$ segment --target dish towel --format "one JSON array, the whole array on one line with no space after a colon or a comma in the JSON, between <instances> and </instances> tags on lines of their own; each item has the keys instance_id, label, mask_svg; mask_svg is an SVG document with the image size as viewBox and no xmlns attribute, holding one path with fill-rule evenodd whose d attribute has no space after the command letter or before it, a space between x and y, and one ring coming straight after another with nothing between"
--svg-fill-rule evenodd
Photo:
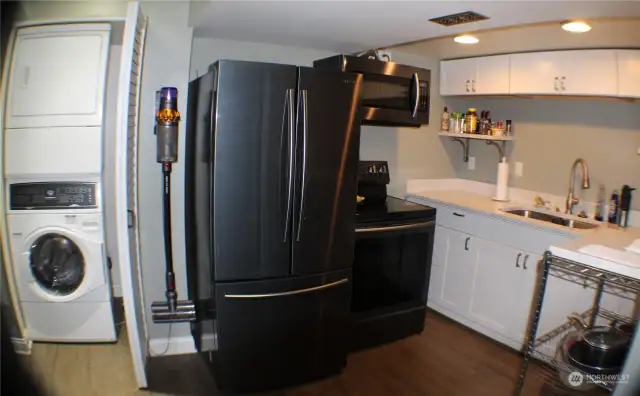
<instances>
[{"instance_id":1,"label":"dish towel","mask_svg":"<svg viewBox=\"0 0 640 396\"><path fill-rule=\"evenodd\" d=\"M616 263L632 267L636 267L640 268L640 255L626 251L619 250L600 245L592 244L591 245L587 245L579 249L580 252Z\"/></svg>"},{"instance_id":2,"label":"dish towel","mask_svg":"<svg viewBox=\"0 0 640 396\"><path fill-rule=\"evenodd\" d=\"M635 239L630 245L625 248L626 250L637 254L640 254L640 239Z\"/></svg>"}]
</instances>

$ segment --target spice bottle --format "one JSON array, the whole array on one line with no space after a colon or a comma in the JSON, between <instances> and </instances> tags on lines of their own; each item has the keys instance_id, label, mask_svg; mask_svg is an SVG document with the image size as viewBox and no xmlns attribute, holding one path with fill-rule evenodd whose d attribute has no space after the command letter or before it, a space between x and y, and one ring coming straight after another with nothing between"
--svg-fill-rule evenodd
<instances>
[{"instance_id":1,"label":"spice bottle","mask_svg":"<svg viewBox=\"0 0 640 396\"><path fill-rule=\"evenodd\" d=\"M448 108L446 107L444 107L444 111L442 115L441 126L441 130L444 132L448 132L449 130L449 122L450 116L448 112Z\"/></svg>"}]
</instances>

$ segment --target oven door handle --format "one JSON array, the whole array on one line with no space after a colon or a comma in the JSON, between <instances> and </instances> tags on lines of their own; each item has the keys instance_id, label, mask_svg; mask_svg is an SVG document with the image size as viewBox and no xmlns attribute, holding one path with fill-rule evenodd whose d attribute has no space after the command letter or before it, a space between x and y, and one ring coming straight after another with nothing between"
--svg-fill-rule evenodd
<instances>
[{"instance_id":1,"label":"oven door handle","mask_svg":"<svg viewBox=\"0 0 640 396\"><path fill-rule=\"evenodd\" d=\"M380 232L394 231L412 229L427 228L432 226L436 223L433 220L428 222L423 222L412 224L401 225L385 227L358 228L354 231L357 233Z\"/></svg>"},{"instance_id":2,"label":"oven door handle","mask_svg":"<svg viewBox=\"0 0 640 396\"><path fill-rule=\"evenodd\" d=\"M418 73L414 73L412 77L414 94L415 96L411 117L414 118L416 117L418 109L420 96L420 83L418 75Z\"/></svg>"}]
</instances>

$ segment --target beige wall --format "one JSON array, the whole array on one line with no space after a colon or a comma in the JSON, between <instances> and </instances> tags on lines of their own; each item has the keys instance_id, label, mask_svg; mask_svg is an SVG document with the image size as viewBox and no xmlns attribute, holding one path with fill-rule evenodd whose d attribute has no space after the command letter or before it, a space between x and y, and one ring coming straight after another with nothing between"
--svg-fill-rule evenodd
<instances>
[{"instance_id":1,"label":"beige wall","mask_svg":"<svg viewBox=\"0 0 640 396\"><path fill-rule=\"evenodd\" d=\"M511 165L510 186L561 195L566 194L571 164L578 157L584 157L590 166L592 187L583 194L586 199L595 201L599 183L605 184L607 194L625 184L640 188L640 157L637 153L640 148L640 103L594 99L508 98L445 98L441 102L436 95L432 101L432 124L436 124L444 105L448 105L450 111L464 111L470 107L491 111L493 120L513 119L516 141L507 145ZM629 47L640 47L640 19L630 20L589 21L594 29L587 34L570 34L562 31L557 23L476 33L481 40L478 45L461 45L454 43L450 37L405 45L392 49L419 55L428 55L443 59L522 51L544 50L560 48ZM496 179L498 156L495 148L476 141L471 143L470 155L476 158L476 170L470 170L462 160L462 149L458 143L440 137L457 177L494 183ZM514 165L516 161L524 163L523 178L514 178ZM640 195L633 202L634 209L640 209ZM438 80L434 79L433 91L439 91ZM446 160L440 160L443 167L449 166Z\"/></svg>"}]
</instances>

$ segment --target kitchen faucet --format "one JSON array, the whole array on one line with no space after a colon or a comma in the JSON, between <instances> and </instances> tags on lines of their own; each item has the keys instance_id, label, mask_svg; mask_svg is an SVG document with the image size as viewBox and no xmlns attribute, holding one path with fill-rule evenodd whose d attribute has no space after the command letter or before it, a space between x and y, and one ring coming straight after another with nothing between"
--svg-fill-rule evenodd
<instances>
[{"instance_id":1,"label":"kitchen faucet","mask_svg":"<svg viewBox=\"0 0 640 396\"><path fill-rule=\"evenodd\" d=\"M570 180L566 202L565 214L573 214L573 207L579 203L579 199L574 197L574 189L576 170L578 164L580 164L582 169L582 189L588 189L590 186L588 166L585 160L581 158L577 158L573 164L571 169Z\"/></svg>"}]
</instances>

